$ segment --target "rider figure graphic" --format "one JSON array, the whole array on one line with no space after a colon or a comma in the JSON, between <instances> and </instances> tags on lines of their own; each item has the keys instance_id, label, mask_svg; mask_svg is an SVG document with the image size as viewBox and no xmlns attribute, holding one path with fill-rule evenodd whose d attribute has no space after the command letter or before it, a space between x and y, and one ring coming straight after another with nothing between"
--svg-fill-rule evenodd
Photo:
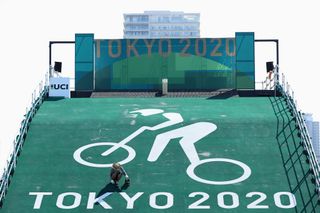
<instances>
[{"instance_id":1,"label":"rider figure graphic","mask_svg":"<svg viewBox=\"0 0 320 213\"><path fill-rule=\"evenodd\" d=\"M131 111L130 114L133 114L145 116L150 116L160 114L167 119L163 122L154 126L142 126L121 141L117 142L100 142L83 146L78 149L74 152L74 158L77 162L86 166L101 168L106 167L112 167L110 175L112 184L113 183L117 185L123 174L127 176L121 164L123 165L131 161L135 158L136 153L134 149L126 144L141 134L146 131L155 131L172 126L172 128L156 135L147 158L147 161L152 162L156 162L165 150L169 143L177 140L173 139L179 139L179 144L191 164L185 169L189 177L198 182L215 185L227 185L241 182L247 179L251 174L251 169L245 164L236 160L225 158L211 158L201 159L196 148L196 143L217 129L216 125L210 122L196 122L191 124L176 126L176 124L182 124L184 120L180 113L172 112L167 113L160 109L143 109L139 110ZM214 163L217 162L221 162L235 165L243 169L243 174L239 177L231 180L223 181L208 180L198 176L195 172L195 170L198 166L209 163ZM118 163L110 164L106 163L100 164L87 161L81 157L81 153L87 149L97 146L107 146L106 151L102 152L101 155L106 157L120 148L125 149L128 153L128 157Z\"/></svg>"}]
</instances>

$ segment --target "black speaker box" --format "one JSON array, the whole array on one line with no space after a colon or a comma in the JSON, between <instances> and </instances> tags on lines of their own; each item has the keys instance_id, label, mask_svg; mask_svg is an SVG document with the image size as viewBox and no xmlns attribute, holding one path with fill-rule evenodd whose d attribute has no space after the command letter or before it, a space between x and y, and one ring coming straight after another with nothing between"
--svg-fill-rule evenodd
<instances>
[{"instance_id":1,"label":"black speaker box","mask_svg":"<svg viewBox=\"0 0 320 213\"><path fill-rule=\"evenodd\" d=\"M273 71L274 70L274 66L272 61L270 62L266 62L266 66L267 72Z\"/></svg>"},{"instance_id":2,"label":"black speaker box","mask_svg":"<svg viewBox=\"0 0 320 213\"><path fill-rule=\"evenodd\" d=\"M60 72L61 74L62 66L62 62L55 62L54 66L54 70L57 72Z\"/></svg>"}]
</instances>

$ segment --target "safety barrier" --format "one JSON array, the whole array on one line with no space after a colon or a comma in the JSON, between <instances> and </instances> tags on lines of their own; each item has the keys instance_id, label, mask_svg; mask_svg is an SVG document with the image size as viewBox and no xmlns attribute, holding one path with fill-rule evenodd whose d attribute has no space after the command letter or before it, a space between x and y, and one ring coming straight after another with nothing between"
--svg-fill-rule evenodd
<instances>
[{"instance_id":1,"label":"safety barrier","mask_svg":"<svg viewBox=\"0 0 320 213\"><path fill-rule=\"evenodd\" d=\"M280 82L276 80L275 85L276 83L276 89L278 93L279 91L286 101L290 111L296 122L297 127L299 130L299 136L301 139L301 141L305 151L306 151L310 167L310 171L313 176L313 180L316 186L316 191L318 195L318 199L320 202L320 166L315 153L312 145L311 138L309 135L305 121L302 114L300 110L297 109L297 102L294 98L294 93L290 87L290 85L285 81L285 77L283 73L282 76L282 80L280 84ZM279 79L278 68L277 66L276 69L276 79Z\"/></svg>"},{"instance_id":2,"label":"safety barrier","mask_svg":"<svg viewBox=\"0 0 320 213\"><path fill-rule=\"evenodd\" d=\"M276 74L272 74L272 75L267 74L267 75L263 81L259 81L255 82L256 88L255 86L255 90L274 90L276 83Z\"/></svg>"},{"instance_id":3,"label":"safety barrier","mask_svg":"<svg viewBox=\"0 0 320 213\"><path fill-rule=\"evenodd\" d=\"M276 83L275 79L275 75L273 78L266 77L265 81L262 82L262 87L264 87L264 89L269 90L267 89L272 90L275 88L275 81Z\"/></svg>"},{"instance_id":4,"label":"safety barrier","mask_svg":"<svg viewBox=\"0 0 320 213\"><path fill-rule=\"evenodd\" d=\"M0 182L0 208L1 208L3 201L10 183L11 176L12 176L15 170L17 163L17 159L22 149L23 144L26 138L29 127L32 120L37 111L44 100L47 97L49 89L48 84L48 77L46 76L45 86L42 81L39 85L38 92L35 89L32 95L32 101L31 106L29 110L27 109L19 131L13 143L13 151L10 156L8 161L7 162L7 166L4 170L3 175Z\"/></svg>"}]
</instances>

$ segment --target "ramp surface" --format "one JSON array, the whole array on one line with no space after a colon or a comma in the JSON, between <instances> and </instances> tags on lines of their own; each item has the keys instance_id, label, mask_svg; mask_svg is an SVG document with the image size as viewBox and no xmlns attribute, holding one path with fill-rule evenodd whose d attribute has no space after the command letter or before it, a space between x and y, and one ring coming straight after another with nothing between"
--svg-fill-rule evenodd
<instances>
[{"instance_id":1,"label":"ramp surface","mask_svg":"<svg viewBox=\"0 0 320 213\"><path fill-rule=\"evenodd\" d=\"M34 212L52 213L61 212L134 212L144 213L155 212L319 212L315 187L312 183L308 165L293 122L281 98L243 98L235 97L226 99L182 98L110 98L50 100L44 102L33 120L6 198L1 212L13 213ZM111 163L121 161L130 178L130 185L121 189L124 179L120 180L119 189L110 183L109 172ZM110 154L105 151L113 147Z\"/></svg>"}]
</instances>

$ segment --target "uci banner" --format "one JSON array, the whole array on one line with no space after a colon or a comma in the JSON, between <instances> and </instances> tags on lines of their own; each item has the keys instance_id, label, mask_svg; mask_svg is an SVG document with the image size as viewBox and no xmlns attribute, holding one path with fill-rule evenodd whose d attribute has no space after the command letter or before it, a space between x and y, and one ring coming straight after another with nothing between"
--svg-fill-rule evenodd
<instances>
[{"instance_id":1,"label":"uci banner","mask_svg":"<svg viewBox=\"0 0 320 213\"><path fill-rule=\"evenodd\" d=\"M53 77L49 79L50 84L49 91L49 97L61 97L70 98L70 79L65 77Z\"/></svg>"}]
</instances>

